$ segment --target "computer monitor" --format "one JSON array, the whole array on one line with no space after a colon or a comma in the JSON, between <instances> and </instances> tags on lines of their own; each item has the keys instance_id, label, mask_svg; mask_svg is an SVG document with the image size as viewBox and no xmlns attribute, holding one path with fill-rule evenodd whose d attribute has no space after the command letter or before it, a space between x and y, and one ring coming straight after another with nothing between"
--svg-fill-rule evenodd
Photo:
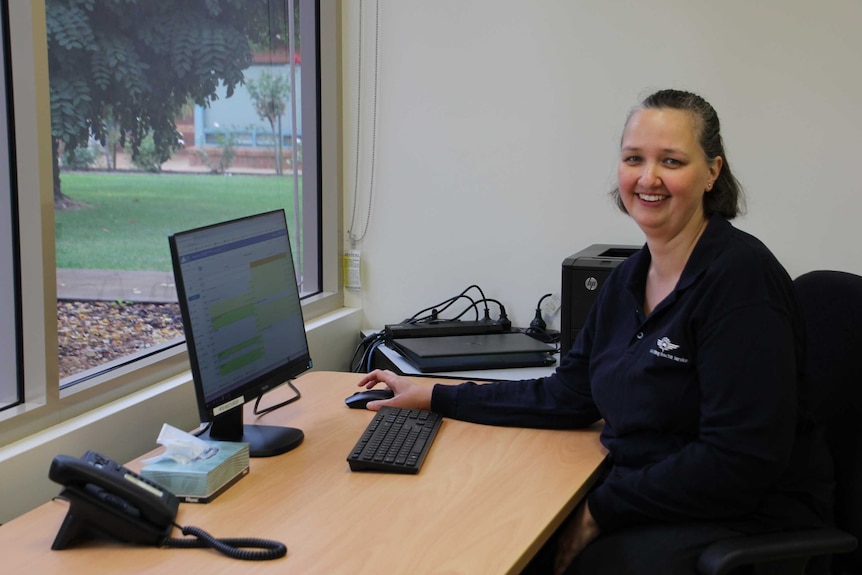
<instances>
[{"instance_id":1,"label":"computer monitor","mask_svg":"<svg viewBox=\"0 0 862 575\"><path fill-rule=\"evenodd\" d=\"M297 447L305 438L301 430L287 427L246 424L243 420L243 404L303 373L312 367L300 302L298 287L284 211L277 210L172 234L169 240L174 275L201 421L211 423L205 435L214 440L248 442L251 457L276 455Z\"/></svg>"}]
</instances>

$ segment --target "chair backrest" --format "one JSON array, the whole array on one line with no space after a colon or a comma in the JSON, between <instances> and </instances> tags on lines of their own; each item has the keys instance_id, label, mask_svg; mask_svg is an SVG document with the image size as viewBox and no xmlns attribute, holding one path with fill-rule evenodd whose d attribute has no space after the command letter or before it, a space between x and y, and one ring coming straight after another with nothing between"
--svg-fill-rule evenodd
<instances>
[{"instance_id":1,"label":"chair backrest","mask_svg":"<svg viewBox=\"0 0 862 575\"><path fill-rule=\"evenodd\" d=\"M862 276L838 271L819 270L800 275L794 282L804 318L807 333L806 372L811 386L814 412L825 422L827 438L835 465L836 493L836 525L862 540ZM834 557L834 567L839 572L862 573L862 548L852 553Z\"/></svg>"}]
</instances>

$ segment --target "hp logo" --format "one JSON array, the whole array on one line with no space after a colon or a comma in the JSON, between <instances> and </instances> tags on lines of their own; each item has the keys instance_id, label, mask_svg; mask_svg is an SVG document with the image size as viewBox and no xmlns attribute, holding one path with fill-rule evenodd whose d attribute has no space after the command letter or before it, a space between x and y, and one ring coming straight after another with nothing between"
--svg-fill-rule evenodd
<instances>
[{"instance_id":1,"label":"hp logo","mask_svg":"<svg viewBox=\"0 0 862 575\"><path fill-rule=\"evenodd\" d=\"M595 277L588 277L585 282L585 286L587 290L592 291L596 290L598 286L598 282Z\"/></svg>"}]
</instances>

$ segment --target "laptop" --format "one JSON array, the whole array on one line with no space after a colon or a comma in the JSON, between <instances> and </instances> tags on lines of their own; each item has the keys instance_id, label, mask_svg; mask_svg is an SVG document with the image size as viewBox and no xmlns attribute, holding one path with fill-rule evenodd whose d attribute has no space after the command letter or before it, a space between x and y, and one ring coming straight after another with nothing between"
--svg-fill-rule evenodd
<instances>
[{"instance_id":1,"label":"laptop","mask_svg":"<svg viewBox=\"0 0 862 575\"><path fill-rule=\"evenodd\" d=\"M552 354L554 348L521 332L469 335L391 339L386 344L400 353L406 360L423 373L433 372L549 366L555 362Z\"/></svg>"}]
</instances>

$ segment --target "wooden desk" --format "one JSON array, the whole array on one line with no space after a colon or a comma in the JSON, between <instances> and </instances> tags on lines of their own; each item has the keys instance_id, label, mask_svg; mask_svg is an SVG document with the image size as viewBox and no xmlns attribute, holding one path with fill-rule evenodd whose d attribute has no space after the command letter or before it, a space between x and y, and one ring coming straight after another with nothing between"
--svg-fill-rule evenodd
<instances>
[{"instance_id":1,"label":"wooden desk","mask_svg":"<svg viewBox=\"0 0 862 575\"><path fill-rule=\"evenodd\" d=\"M0 527L0 570L5 573L115 574L120 573L187 573L228 574L278 573L300 575L442 573L463 575L518 573L582 497L595 478L605 453L598 440L598 428L580 431L556 431L484 426L446 419L418 476L351 472L345 459L374 413L346 408L342 399L354 392L358 374L313 371L295 381L303 398L260 419L301 428L306 435L303 445L285 455L251 460L251 472L210 504L181 504L176 523L202 528L216 537L256 537L278 540L288 545L287 557L274 561L254 562L234 560L209 549L159 549L95 540L61 551L49 550L69 506L56 499ZM288 397L292 392L285 386L265 396L262 407ZM127 465L139 472L140 459ZM430 386L435 380L415 378Z\"/></svg>"}]
</instances>

